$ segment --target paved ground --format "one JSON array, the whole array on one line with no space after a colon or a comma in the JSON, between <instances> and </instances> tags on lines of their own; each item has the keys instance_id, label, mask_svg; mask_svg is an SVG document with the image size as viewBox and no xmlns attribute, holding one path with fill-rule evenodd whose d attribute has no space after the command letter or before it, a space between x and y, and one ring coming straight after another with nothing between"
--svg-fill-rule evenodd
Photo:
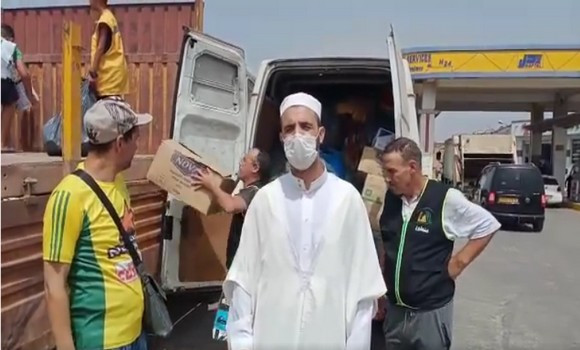
<instances>
[{"instance_id":1,"label":"paved ground","mask_svg":"<svg viewBox=\"0 0 580 350\"><path fill-rule=\"evenodd\" d=\"M502 231L496 236L489 247L477 261L465 271L458 281L458 292L455 304L454 337L453 350L508 350L580 349L580 213L567 209L552 209L547 212L547 220L543 233L533 233L528 230ZM198 349L211 350L226 349L225 344L212 341L210 335L213 313L208 312L206 304L202 304L178 324L171 339L162 343L153 344L153 350L189 350ZM171 303L176 319L200 302L199 298L184 297Z\"/></svg>"},{"instance_id":2,"label":"paved ground","mask_svg":"<svg viewBox=\"0 0 580 350\"><path fill-rule=\"evenodd\" d=\"M580 349L580 241L580 213L567 209L552 209L547 212L546 224L542 233L501 231L494 239L489 247L458 281L458 294L455 306L454 337L454 349L511 349L515 350L548 349Z\"/></svg>"}]
</instances>

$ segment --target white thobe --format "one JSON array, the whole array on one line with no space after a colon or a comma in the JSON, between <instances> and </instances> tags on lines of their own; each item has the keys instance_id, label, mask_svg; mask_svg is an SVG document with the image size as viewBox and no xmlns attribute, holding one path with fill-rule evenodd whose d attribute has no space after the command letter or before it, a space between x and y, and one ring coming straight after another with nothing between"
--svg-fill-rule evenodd
<instances>
[{"instance_id":1,"label":"white thobe","mask_svg":"<svg viewBox=\"0 0 580 350\"><path fill-rule=\"evenodd\" d=\"M301 180L289 174L283 176L261 191L261 199L255 198L254 202L261 210L251 207L248 211L241 241L236 257L224 284L224 291L231 304L227 330L231 349L285 348L307 348L318 346L335 349L369 349L373 316L376 310L374 301L384 294L385 290L364 205L358 193L351 185L326 172L307 189ZM255 273L260 271L247 271L252 264L248 262L247 254L267 256L267 252L252 252L244 251L252 248L262 250L260 244L252 246L250 238L244 243L244 237L255 234L261 229L251 224L252 215L260 215L281 213L287 228L273 227L279 231L287 231L288 235L273 235L284 240L285 250L294 262L294 272L300 285L298 295L290 295L296 302L295 308L299 308L297 329L288 329L289 336L273 344L271 340L261 341L265 337L255 333L256 314L255 309L259 293L249 291L243 285L254 278L242 275ZM333 326L318 324L320 329L309 331L319 333L318 340L313 340L302 336L305 327L314 327L317 322L309 322L312 313L325 312L323 306L318 311L315 304L324 304L324 298L333 297L337 294L344 298L357 298L355 307L342 313L343 320L331 320L343 326L341 340L329 339L326 343L327 329L337 329ZM336 240L333 234L343 233L352 237L352 244L358 246L355 258L348 262L350 251L343 255L347 261L325 261L323 249L325 240ZM324 280L326 272L316 270L319 263L335 265L335 270L345 265L349 267L342 273L349 277L351 268L363 277L358 282L354 279L349 283L363 283L356 287L357 291L348 295L353 286L344 286L340 278L336 280ZM355 229L351 232L342 231L341 219L348 219L339 212L350 206L349 220ZM338 245L327 249L349 249L350 237L342 237L347 243L342 247ZM325 287L320 294L313 287L313 280ZM329 293L326 288L338 288L338 293ZM259 264L269 264L268 259L259 259ZM271 312L276 312L276 305L271 305ZM359 263L360 270L351 263ZM353 300L342 300L347 304ZM286 297L280 293L280 298ZM278 208L271 208L272 204ZM261 292L268 293L267 289Z\"/></svg>"}]
</instances>

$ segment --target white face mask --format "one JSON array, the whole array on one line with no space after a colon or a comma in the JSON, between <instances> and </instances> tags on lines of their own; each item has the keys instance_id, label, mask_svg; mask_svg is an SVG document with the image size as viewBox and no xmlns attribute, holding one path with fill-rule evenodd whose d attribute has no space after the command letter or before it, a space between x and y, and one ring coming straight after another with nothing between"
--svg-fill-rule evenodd
<instances>
[{"instance_id":1,"label":"white face mask","mask_svg":"<svg viewBox=\"0 0 580 350\"><path fill-rule=\"evenodd\" d=\"M288 135L284 140L284 149L286 157L291 166L298 170L306 170L311 166L318 157L317 144L317 137L307 134L299 134Z\"/></svg>"}]
</instances>

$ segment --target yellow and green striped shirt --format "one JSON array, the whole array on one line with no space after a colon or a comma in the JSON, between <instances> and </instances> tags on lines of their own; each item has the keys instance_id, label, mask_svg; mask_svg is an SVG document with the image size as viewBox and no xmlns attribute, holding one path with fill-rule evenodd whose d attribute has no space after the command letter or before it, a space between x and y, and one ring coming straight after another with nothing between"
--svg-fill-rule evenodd
<instances>
[{"instance_id":1,"label":"yellow and green striped shirt","mask_svg":"<svg viewBox=\"0 0 580 350\"><path fill-rule=\"evenodd\" d=\"M76 349L107 349L121 347L132 343L141 333L144 302L141 283L130 257L123 245L119 232L110 216L96 195L81 179L74 175L67 175L54 190L45 209L43 235L43 257L45 261L71 264L68 278L71 325ZM134 232L133 214L130 208L130 198L122 176L118 176L114 183L98 182L122 218L123 224L128 232Z\"/></svg>"}]
</instances>

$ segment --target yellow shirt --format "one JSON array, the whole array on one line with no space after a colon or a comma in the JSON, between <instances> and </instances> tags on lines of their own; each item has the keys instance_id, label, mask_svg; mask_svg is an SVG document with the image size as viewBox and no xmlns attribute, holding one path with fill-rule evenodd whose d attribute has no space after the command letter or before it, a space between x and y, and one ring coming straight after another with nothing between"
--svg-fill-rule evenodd
<instances>
[{"instance_id":1,"label":"yellow shirt","mask_svg":"<svg viewBox=\"0 0 580 350\"><path fill-rule=\"evenodd\" d=\"M95 53L98 46L98 26L102 23L108 26L112 34L112 38L110 47L101 57L97 71L98 75L96 83L98 94L101 96L122 95L128 93L128 71L121 34L118 25L117 21L113 14L110 10L105 9L96 23L94 32L91 39L91 63L93 62Z\"/></svg>"},{"instance_id":2,"label":"yellow shirt","mask_svg":"<svg viewBox=\"0 0 580 350\"><path fill-rule=\"evenodd\" d=\"M141 282L130 257L124 246L119 232L110 216L93 191L76 175L67 175L52 192L45 210L43 234L43 260L71 264L68 278L71 326L76 349L107 349L125 346L135 341L142 331L142 320L144 308L144 300ZM121 218L127 232L134 232L133 213L130 208L130 198L123 178L119 175L113 183L98 182L102 189L114 206Z\"/></svg>"}]
</instances>

